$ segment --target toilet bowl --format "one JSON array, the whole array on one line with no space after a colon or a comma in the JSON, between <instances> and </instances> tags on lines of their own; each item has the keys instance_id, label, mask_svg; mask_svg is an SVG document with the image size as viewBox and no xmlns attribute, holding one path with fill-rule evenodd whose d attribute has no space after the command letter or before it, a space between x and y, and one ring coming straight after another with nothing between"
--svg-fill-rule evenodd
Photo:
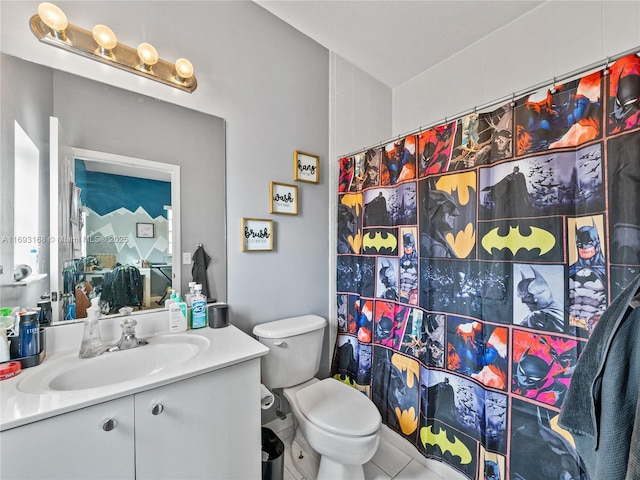
<instances>
[{"instance_id":1,"label":"toilet bowl","mask_svg":"<svg viewBox=\"0 0 640 480\"><path fill-rule=\"evenodd\" d=\"M284 396L290 403L298 429L310 447L321 456L316 480L337 480L342 479L364 480L363 465L373 457L379 445L381 417L376 407L367 397L357 390L331 378L320 380L315 378L303 384L283 389ZM300 440L298 443L304 445Z\"/></svg>"},{"instance_id":2,"label":"toilet bowl","mask_svg":"<svg viewBox=\"0 0 640 480\"><path fill-rule=\"evenodd\" d=\"M291 407L296 429L294 441L297 456L314 466L319 455L318 480L364 480L363 465L371 459L378 449L381 424L381 416L373 402L361 392L333 378L318 380L315 376L319 368L326 319L315 315L305 315L256 325L252 331L259 341L269 347L269 354L261 358L261 380L268 389L281 388ZM311 479L316 471L305 471L305 476ZM299 450L304 450L304 454L298 454Z\"/></svg>"}]
</instances>

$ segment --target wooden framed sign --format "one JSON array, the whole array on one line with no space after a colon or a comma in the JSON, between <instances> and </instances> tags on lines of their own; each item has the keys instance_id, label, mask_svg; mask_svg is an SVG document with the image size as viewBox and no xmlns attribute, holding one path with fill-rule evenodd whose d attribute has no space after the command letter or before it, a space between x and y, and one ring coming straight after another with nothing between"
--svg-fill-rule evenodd
<instances>
[{"instance_id":1,"label":"wooden framed sign","mask_svg":"<svg viewBox=\"0 0 640 480\"><path fill-rule=\"evenodd\" d=\"M304 182L318 184L319 182L319 166L320 168L319 156L296 150L294 153L294 180Z\"/></svg>"},{"instance_id":2,"label":"wooden framed sign","mask_svg":"<svg viewBox=\"0 0 640 480\"><path fill-rule=\"evenodd\" d=\"M270 182L270 213L297 215L298 211L298 187L294 185L284 184L276 182Z\"/></svg>"},{"instance_id":3,"label":"wooden framed sign","mask_svg":"<svg viewBox=\"0 0 640 480\"><path fill-rule=\"evenodd\" d=\"M266 219L242 218L241 223L242 252L261 251L269 251L273 250L273 241L274 237L273 230L273 221Z\"/></svg>"}]
</instances>

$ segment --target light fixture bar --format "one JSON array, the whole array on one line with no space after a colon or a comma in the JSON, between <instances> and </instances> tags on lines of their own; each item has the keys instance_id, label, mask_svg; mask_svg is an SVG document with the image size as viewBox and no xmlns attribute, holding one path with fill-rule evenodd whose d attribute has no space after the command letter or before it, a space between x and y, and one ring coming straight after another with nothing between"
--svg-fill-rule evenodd
<instances>
[{"instance_id":1,"label":"light fixture bar","mask_svg":"<svg viewBox=\"0 0 640 480\"><path fill-rule=\"evenodd\" d=\"M62 33L54 30L45 24L37 13L30 19L30 27L35 36L42 42L68 51L159 82L190 93L196 89L197 83L195 76L187 78L182 77L174 64L159 58L156 63L150 66L142 64L137 50L119 42L111 50L107 52L97 44L91 31L86 30L69 23Z\"/></svg>"}]
</instances>

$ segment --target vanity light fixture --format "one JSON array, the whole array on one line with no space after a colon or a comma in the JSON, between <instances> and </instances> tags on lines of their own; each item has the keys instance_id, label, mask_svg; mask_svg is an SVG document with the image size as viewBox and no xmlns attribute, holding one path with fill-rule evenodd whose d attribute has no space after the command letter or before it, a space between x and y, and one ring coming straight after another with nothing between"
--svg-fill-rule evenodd
<instances>
[{"instance_id":1,"label":"vanity light fixture","mask_svg":"<svg viewBox=\"0 0 640 480\"><path fill-rule=\"evenodd\" d=\"M93 27L92 34L94 39L98 45L98 49L94 52L99 55L108 57L113 59L114 57L111 51L117 46L117 38L112 30L108 27L104 25L98 24Z\"/></svg>"},{"instance_id":2,"label":"vanity light fixture","mask_svg":"<svg viewBox=\"0 0 640 480\"><path fill-rule=\"evenodd\" d=\"M156 49L148 43L141 43L136 49L118 42L115 34L108 26L98 24L94 26L91 32L69 23L63 11L58 7L48 2L43 2L38 7L38 13L31 18L30 27L35 36L42 42L142 76L191 93L197 86L193 65L186 59L180 58L174 63L159 58Z\"/></svg>"}]
</instances>

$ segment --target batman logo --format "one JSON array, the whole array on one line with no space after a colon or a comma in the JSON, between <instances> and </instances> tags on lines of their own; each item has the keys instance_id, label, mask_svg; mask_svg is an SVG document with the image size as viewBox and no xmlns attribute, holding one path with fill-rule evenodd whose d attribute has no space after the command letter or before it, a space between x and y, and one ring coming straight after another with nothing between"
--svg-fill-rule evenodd
<instances>
[{"instance_id":1,"label":"batman logo","mask_svg":"<svg viewBox=\"0 0 640 480\"><path fill-rule=\"evenodd\" d=\"M454 434L453 438L453 442L450 441L445 430L441 428L437 434L433 433L433 426L431 425L422 428L420 432L420 438L425 449L426 449L428 445L433 447L437 445L443 453L449 452L453 456L458 456L462 465L470 464L472 460L472 455L467 446L458 438Z\"/></svg>"},{"instance_id":2,"label":"batman logo","mask_svg":"<svg viewBox=\"0 0 640 480\"><path fill-rule=\"evenodd\" d=\"M333 378L349 386L354 387L356 386L356 384L352 379L347 376L344 376L340 374L336 374Z\"/></svg>"},{"instance_id":3,"label":"batman logo","mask_svg":"<svg viewBox=\"0 0 640 480\"><path fill-rule=\"evenodd\" d=\"M341 202L342 204L353 208L356 216L359 216L362 209L362 205L363 199L362 194L346 194L342 197Z\"/></svg>"},{"instance_id":4,"label":"batman logo","mask_svg":"<svg viewBox=\"0 0 640 480\"><path fill-rule=\"evenodd\" d=\"M408 357L402 355L394 354L391 358L391 363L401 372L406 372L406 384L408 388L412 388L415 382L419 377L419 365L417 361Z\"/></svg>"},{"instance_id":5,"label":"batman logo","mask_svg":"<svg viewBox=\"0 0 640 480\"><path fill-rule=\"evenodd\" d=\"M468 223L463 230L458 231L455 236L450 232L445 235L447 242L459 258L466 258L472 251L475 245L475 232L472 224Z\"/></svg>"},{"instance_id":6,"label":"batman logo","mask_svg":"<svg viewBox=\"0 0 640 480\"><path fill-rule=\"evenodd\" d=\"M360 252L360 247L362 243L362 236L360 232L359 232L354 236L348 235L347 240L352 249L353 252L358 253Z\"/></svg>"},{"instance_id":7,"label":"batman logo","mask_svg":"<svg viewBox=\"0 0 640 480\"><path fill-rule=\"evenodd\" d=\"M389 253L396 251L398 243L397 238L390 232L382 232L378 231L373 234L370 232L364 235L363 240L363 250L373 250L380 253L384 249Z\"/></svg>"},{"instance_id":8,"label":"batman logo","mask_svg":"<svg viewBox=\"0 0 640 480\"><path fill-rule=\"evenodd\" d=\"M444 176L439 179L436 184L436 189L445 191L451 195L456 189L458 192L458 198L461 205L467 205L470 200L470 195L469 190L475 192L476 188L476 172L468 172L466 173Z\"/></svg>"},{"instance_id":9,"label":"batman logo","mask_svg":"<svg viewBox=\"0 0 640 480\"><path fill-rule=\"evenodd\" d=\"M556 243L556 239L554 235L543 229L536 227L530 226L531 233L527 236L522 235L518 226L514 227L509 226L509 234L502 236L498 234L499 227L497 227L487 233L483 238L481 244L486 251L491 254L494 247L499 250L508 249L515 256L518 251L523 248L530 251L536 249L540 250L539 257L552 250Z\"/></svg>"},{"instance_id":10,"label":"batman logo","mask_svg":"<svg viewBox=\"0 0 640 480\"><path fill-rule=\"evenodd\" d=\"M596 270L588 267L584 267L576 272L572 278L574 281L574 288L583 287L590 288L595 291L598 290L605 290L602 280L604 276Z\"/></svg>"},{"instance_id":11,"label":"batman logo","mask_svg":"<svg viewBox=\"0 0 640 480\"><path fill-rule=\"evenodd\" d=\"M414 407L411 407L407 410L400 410L400 408L396 406L394 410L400 426L402 433L406 435L409 435L415 431L417 427L418 419Z\"/></svg>"}]
</instances>

